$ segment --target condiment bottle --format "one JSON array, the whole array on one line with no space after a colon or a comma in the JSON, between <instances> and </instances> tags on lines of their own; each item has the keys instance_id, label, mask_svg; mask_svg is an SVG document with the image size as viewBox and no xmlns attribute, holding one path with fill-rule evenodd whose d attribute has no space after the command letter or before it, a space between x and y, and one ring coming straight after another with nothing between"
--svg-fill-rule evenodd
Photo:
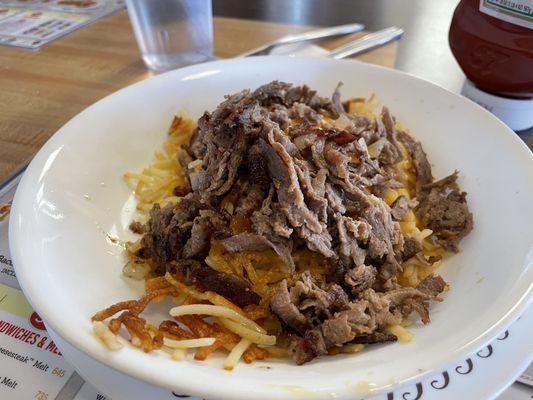
<instances>
[{"instance_id":1,"label":"condiment bottle","mask_svg":"<svg viewBox=\"0 0 533 400\"><path fill-rule=\"evenodd\" d=\"M461 0L456 9L449 30L449 41L452 52L467 77L463 90L463 94L492 112L512 129L517 130L527 129L533 126L533 0Z\"/></svg>"}]
</instances>

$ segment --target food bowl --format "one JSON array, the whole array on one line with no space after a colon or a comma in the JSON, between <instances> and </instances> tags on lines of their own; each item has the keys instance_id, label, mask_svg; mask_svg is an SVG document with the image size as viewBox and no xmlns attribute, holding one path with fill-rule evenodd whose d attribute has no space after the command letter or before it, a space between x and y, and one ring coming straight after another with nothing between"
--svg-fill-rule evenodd
<instances>
[{"instance_id":1,"label":"food bowl","mask_svg":"<svg viewBox=\"0 0 533 400\"><path fill-rule=\"evenodd\" d=\"M423 80L394 70L357 62L310 58L291 58L269 56L213 62L173 71L130 86L96 103L71 120L46 143L29 166L16 193L10 223L11 252L19 281L28 299L50 327L64 340L98 361L141 380L182 393L213 399L285 399L297 397L353 399L383 392L429 373L440 372L446 365L477 350L506 328L525 308L531 298L533 277L533 210L530 205L533 198L533 155L516 135L492 115L472 102ZM152 159L153 150L160 146L175 113L183 112L195 118L212 109L228 94L263 84L276 79L310 86L326 97L342 80L344 97L365 97L374 94L423 145L437 179L459 169L461 188L468 192L469 205L474 215L474 231L461 242L461 252L444 260L439 271L451 287L443 302L432 306L432 323L427 326L413 325L410 329L414 336L413 342L370 347L357 354L321 358L299 367L288 360L270 360L238 365L231 373L221 369L221 357L214 357L202 362L189 359L177 363L162 352L146 354L129 345L117 352L109 352L93 334L90 315L116 301L140 297L142 286L122 276L123 248L114 238L129 240L134 236L128 229L135 207L134 196L121 177L125 171L138 170ZM162 318L168 310L168 304L150 308L148 319Z\"/></svg>"}]
</instances>

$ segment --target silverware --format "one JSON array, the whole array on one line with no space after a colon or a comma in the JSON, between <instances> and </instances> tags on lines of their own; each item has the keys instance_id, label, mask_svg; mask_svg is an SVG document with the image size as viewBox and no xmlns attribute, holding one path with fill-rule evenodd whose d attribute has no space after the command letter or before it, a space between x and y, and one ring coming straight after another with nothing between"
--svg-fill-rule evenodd
<instances>
[{"instance_id":1,"label":"silverware","mask_svg":"<svg viewBox=\"0 0 533 400\"><path fill-rule=\"evenodd\" d=\"M312 40L334 36L342 35L361 31L366 27L361 24L356 23L352 24L343 25L306 32L299 34L289 35L267 43L261 46L241 54L235 57L243 57L268 54L268 51L274 47L280 45L290 44L299 42Z\"/></svg>"},{"instance_id":2,"label":"silverware","mask_svg":"<svg viewBox=\"0 0 533 400\"><path fill-rule=\"evenodd\" d=\"M324 56L339 59L363 52L382 45L401 37L404 32L403 29L396 27L390 27L366 35L331 51Z\"/></svg>"}]
</instances>

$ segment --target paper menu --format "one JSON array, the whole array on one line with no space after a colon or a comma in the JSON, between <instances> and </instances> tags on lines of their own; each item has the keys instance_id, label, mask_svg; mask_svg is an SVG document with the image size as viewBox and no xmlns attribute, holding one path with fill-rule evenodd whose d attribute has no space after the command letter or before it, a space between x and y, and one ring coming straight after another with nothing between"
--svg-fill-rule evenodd
<instances>
[{"instance_id":1,"label":"paper menu","mask_svg":"<svg viewBox=\"0 0 533 400\"><path fill-rule=\"evenodd\" d=\"M48 335L41 319L32 309L25 299L21 291L5 285L0 285L0 333L2 337L0 344L0 353L3 357L0 367L0 398L10 398L46 400L56 398L59 392L69 381L74 371L61 356L59 351ZM29 375L33 379L28 379Z\"/></svg>"},{"instance_id":2,"label":"paper menu","mask_svg":"<svg viewBox=\"0 0 533 400\"><path fill-rule=\"evenodd\" d=\"M0 0L0 45L19 47L34 50L79 28L95 21L124 7L124 0L31 0L27 1L17 0Z\"/></svg>"},{"instance_id":3,"label":"paper menu","mask_svg":"<svg viewBox=\"0 0 533 400\"><path fill-rule=\"evenodd\" d=\"M106 397L84 381L65 360L49 336L41 319L33 310L24 297L21 291L0 283L0 398L7 400L15 399L58 400L87 400L91 399L106 400Z\"/></svg>"}]
</instances>

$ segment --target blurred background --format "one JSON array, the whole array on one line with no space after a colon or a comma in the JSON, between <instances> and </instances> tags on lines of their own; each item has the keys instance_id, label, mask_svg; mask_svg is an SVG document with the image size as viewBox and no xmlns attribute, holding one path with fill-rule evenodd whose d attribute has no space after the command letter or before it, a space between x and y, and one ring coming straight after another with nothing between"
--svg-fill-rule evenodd
<instances>
[{"instance_id":1,"label":"blurred background","mask_svg":"<svg viewBox=\"0 0 533 400\"><path fill-rule=\"evenodd\" d=\"M460 0L253 0L213 0L213 12L215 16L242 18L300 25L331 26L356 22L365 24L368 30L375 30L394 25L404 28L405 32L399 44L395 68L402 70L430 80L450 90L460 92L464 77L450 50L448 43L448 32L454 9Z\"/></svg>"}]
</instances>

